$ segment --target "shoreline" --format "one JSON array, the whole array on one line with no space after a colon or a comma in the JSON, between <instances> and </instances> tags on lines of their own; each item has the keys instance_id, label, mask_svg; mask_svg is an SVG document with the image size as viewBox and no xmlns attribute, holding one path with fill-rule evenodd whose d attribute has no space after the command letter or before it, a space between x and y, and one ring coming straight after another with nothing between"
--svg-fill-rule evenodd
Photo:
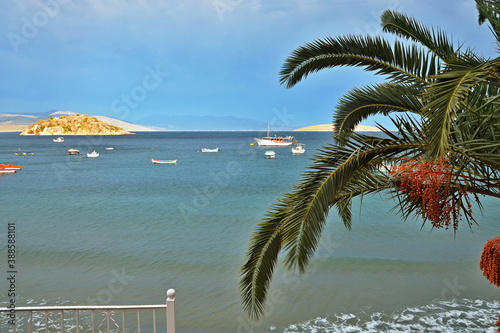
<instances>
[{"instance_id":1,"label":"shoreline","mask_svg":"<svg viewBox=\"0 0 500 333\"><path fill-rule=\"evenodd\" d=\"M27 129L28 125L0 125L0 132L22 132L26 127Z\"/></svg>"},{"instance_id":2,"label":"shoreline","mask_svg":"<svg viewBox=\"0 0 500 333\"><path fill-rule=\"evenodd\" d=\"M319 125L315 125L303 127L286 131L303 132L333 132L333 124L321 124ZM157 130L155 131L144 131L147 132L221 132L235 132L246 131L251 132L260 131L262 130ZM0 133L14 132L18 132L20 133L30 125L0 125ZM371 126L361 125L357 125L355 131L368 132L376 131L377 132L381 132L378 128ZM60 134L63 135L73 135L71 134ZM143 132L141 131L134 131L137 132Z\"/></svg>"},{"instance_id":3,"label":"shoreline","mask_svg":"<svg viewBox=\"0 0 500 333\"><path fill-rule=\"evenodd\" d=\"M314 132L326 132L324 131L332 132L334 131L333 124L319 124L321 125L316 125L303 127L296 129L292 130L295 131L300 131L307 132L305 131ZM374 132L372 131L381 132L379 131L381 130L376 127L363 125L358 125L354 128L356 132Z\"/></svg>"}]
</instances>

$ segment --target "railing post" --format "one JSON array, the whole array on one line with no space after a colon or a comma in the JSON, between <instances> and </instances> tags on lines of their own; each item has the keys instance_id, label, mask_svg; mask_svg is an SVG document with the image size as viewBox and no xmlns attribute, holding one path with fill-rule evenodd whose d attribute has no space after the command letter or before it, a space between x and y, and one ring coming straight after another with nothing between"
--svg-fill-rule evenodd
<instances>
[{"instance_id":1,"label":"railing post","mask_svg":"<svg viewBox=\"0 0 500 333\"><path fill-rule=\"evenodd\" d=\"M174 289L169 289L166 294L167 295L166 304L166 333L175 333L175 295L176 293Z\"/></svg>"}]
</instances>

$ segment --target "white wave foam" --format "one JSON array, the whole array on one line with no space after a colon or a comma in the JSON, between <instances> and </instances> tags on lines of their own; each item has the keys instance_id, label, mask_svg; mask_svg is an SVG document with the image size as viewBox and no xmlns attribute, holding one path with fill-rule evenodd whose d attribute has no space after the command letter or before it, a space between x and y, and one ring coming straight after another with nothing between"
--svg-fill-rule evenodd
<instances>
[{"instance_id":1,"label":"white wave foam","mask_svg":"<svg viewBox=\"0 0 500 333\"><path fill-rule=\"evenodd\" d=\"M420 307L411 307L395 313L383 313L379 312L354 314L350 313L335 314L322 318L315 318L302 323L291 325L282 332L287 333L304 333L308 332L321 333L377 333L381 332L394 333L406 332L410 333L415 332L440 333L444 332L451 333L494 333L497 329L494 325L500 313L500 302L493 301L461 299L450 301L439 301Z\"/></svg>"}]
</instances>

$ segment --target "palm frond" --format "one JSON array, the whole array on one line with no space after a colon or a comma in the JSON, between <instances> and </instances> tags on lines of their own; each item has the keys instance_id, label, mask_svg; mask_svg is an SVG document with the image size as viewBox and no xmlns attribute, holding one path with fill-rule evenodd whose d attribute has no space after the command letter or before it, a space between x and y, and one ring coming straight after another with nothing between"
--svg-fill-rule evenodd
<instances>
[{"instance_id":1,"label":"palm frond","mask_svg":"<svg viewBox=\"0 0 500 333\"><path fill-rule=\"evenodd\" d=\"M421 90L415 87L401 84L385 83L353 89L340 98L334 111L333 122L335 130L340 134L341 139L352 132L358 124L369 117L378 114L382 114L387 116L395 112L408 112L421 115L422 104L421 101Z\"/></svg>"},{"instance_id":2,"label":"palm frond","mask_svg":"<svg viewBox=\"0 0 500 333\"><path fill-rule=\"evenodd\" d=\"M467 63L463 61L448 64L447 69L436 77L437 82L427 90L424 101L425 115L429 120L427 127L430 140L429 144L432 149L432 156L443 156L449 148L452 125L456 118L459 111L465 108L465 102L473 89L482 83L486 83L492 72L496 72L500 63L499 59L491 61L481 62L480 61Z\"/></svg>"},{"instance_id":3,"label":"palm frond","mask_svg":"<svg viewBox=\"0 0 500 333\"><path fill-rule=\"evenodd\" d=\"M411 40L427 47L431 52L445 63L454 58L457 51L445 33L437 29L430 29L420 23L415 19L406 15L390 10L385 10L381 17L383 31L393 33L401 37Z\"/></svg>"},{"instance_id":4,"label":"palm frond","mask_svg":"<svg viewBox=\"0 0 500 333\"><path fill-rule=\"evenodd\" d=\"M375 72L376 74L385 75L392 80L410 83L418 85L427 84L426 78L438 72L434 64L434 58L424 51L415 46L408 46L396 41L392 45L386 40L380 37L347 35L342 37L319 39L304 45L294 50L284 63L280 72L280 83L290 88L310 74L326 68L332 68L342 66L362 67L366 70Z\"/></svg>"},{"instance_id":5,"label":"palm frond","mask_svg":"<svg viewBox=\"0 0 500 333\"><path fill-rule=\"evenodd\" d=\"M490 25L490 29L496 38L498 44L500 44L500 3L495 0L476 0L476 7L478 11L478 20L479 24L484 24L487 20Z\"/></svg>"},{"instance_id":6,"label":"palm frond","mask_svg":"<svg viewBox=\"0 0 500 333\"><path fill-rule=\"evenodd\" d=\"M243 306L251 318L260 318L264 312L264 302L267 296L267 293L282 244L280 233L281 221L286 216L280 215L273 216L268 216L268 218L257 225L251 238L250 245L246 254L246 262L241 269L241 276L240 287ZM275 210L279 210L277 206Z\"/></svg>"},{"instance_id":7,"label":"palm frond","mask_svg":"<svg viewBox=\"0 0 500 333\"><path fill-rule=\"evenodd\" d=\"M252 318L259 318L264 312L264 304L279 253L283 248L287 253L283 262L289 268L298 268L300 272L304 271L317 248L324 225L330 208L335 206L346 228L351 228L351 197L385 190L389 184L386 174L378 172L378 168L386 161L398 158L401 154L415 156L421 150L423 143L413 141L414 135L403 134L396 140L384 139L353 133L352 139L344 147L333 144L323 147L314 158L313 163L307 170L293 192L284 195L271 207L266 216L257 226L252 236L246 256L246 261L241 270L240 289L244 307Z\"/></svg>"}]
</instances>

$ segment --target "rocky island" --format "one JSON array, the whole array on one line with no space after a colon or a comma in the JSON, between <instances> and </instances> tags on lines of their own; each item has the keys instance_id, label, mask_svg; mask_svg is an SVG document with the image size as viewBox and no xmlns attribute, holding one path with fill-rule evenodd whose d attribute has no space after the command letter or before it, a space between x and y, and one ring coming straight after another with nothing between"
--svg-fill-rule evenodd
<instances>
[{"instance_id":1,"label":"rocky island","mask_svg":"<svg viewBox=\"0 0 500 333\"><path fill-rule=\"evenodd\" d=\"M75 114L70 116L50 117L46 120L41 120L29 126L20 133L20 135L128 135L133 133L125 131L123 128L106 123L94 117L86 115Z\"/></svg>"}]
</instances>

